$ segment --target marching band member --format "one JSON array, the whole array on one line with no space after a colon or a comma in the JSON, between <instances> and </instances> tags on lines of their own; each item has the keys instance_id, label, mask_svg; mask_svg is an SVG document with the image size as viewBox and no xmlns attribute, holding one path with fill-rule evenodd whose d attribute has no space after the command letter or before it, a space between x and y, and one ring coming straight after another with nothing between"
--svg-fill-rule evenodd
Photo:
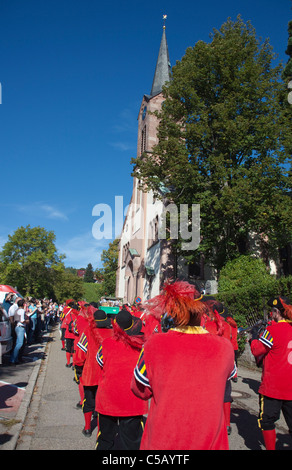
<instances>
[{"instance_id":1,"label":"marching band member","mask_svg":"<svg viewBox=\"0 0 292 470\"><path fill-rule=\"evenodd\" d=\"M96 397L96 409L98 413L98 423L99 429L96 446L96 450L112 450L118 448L125 450L138 450L143 430L143 416L148 410L147 403L134 395L130 387L134 369L138 359L144 340L144 336L141 332L142 328L142 320L134 316L126 309L122 309L117 315L113 323L113 336L104 340L97 354L97 360L102 369L102 375L98 387ZM119 437L119 445L115 441L117 432Z\"/></svg>"},{"instance_id":2,"label":"marching band member","mask_svg":"<svg viewBox=\"0 0 292 470\"><path fill-rule=\"evenodd\" d=\"M69 299L65 301L65 306L62 311L60 317L60 322L61 322L60 326L61 336L60 334L62 346L62 350L66 350L65 339L66 325L65 327L64 321L66 316L69 311L71 311L75 302L74 299Z\"/></svg>"},{"instance_id":3,"label":"marching band member","mask_svg":"<svg viewBox=\"0 0 292 470\"><path fill-rule=\"evenodd\" d=\"M93 413L95 410L95 401L96 393L101 373L101 370L96 360L97 352L104 339L112 335L111 321L103 310L96 309L90 305L87 310L88 323L80 337L79 341L77 344L75 356L75 370L77 375L77 379L83 387L84 391L84 398L82 408L84 416L85 424L84 428L82 432L85 436L91 436L92 432L91 427L91 420Z\"/></svg>"},{"instance_id":4,"label":"marching band member","mask_svg":"<svg viewBox=\"0 0 292 470\"><path fill-rule=\"evenodd\" d=\"M132 379L132 389L135 394L146 401L152 398L140 449L179 450L229 449L228 438L223 409L224 394L227 379L232 377L234 370L234 353L230 340L210 333L200 325L202 317L208 307L198 299L200 295L192 285L182 281L165 285L161 294L152 302L157 314L161 316L166 312L174 322L174 326L169 329L167 333L158 333L150 336L143 348Z\"/></svg>"},{"instance_id":5,"label":"marching band member","mask_svg":"<svg viewBox=\"0 0 292 470\"><path fill-rule=\"evenodd\" d=\"M265 444L267 450L275 450L276 446L276 441L275 422L279 419L281 409L291 435L292 431L292 351L292 310L289 299L282 297L275 297L269 300L268 304L272 309L272 322L258 338L258 330L255 328L252 332L252 337L250 341L251 350L256 359L263 357L262 377L259 392L260 406L258 424L262 431Z\"/></svg>"},{"instance_id":6,"label":"marching band member","mask_svg":"<svg viewBox=\"0 0 292 470\"><path fill-rule=\"evenodd\" d=\"M74 331L74 323L79 313L79 307L77 303L73 301L68 304L69 308L62 323L62 326L65 330L64 339L65 337L66 353L66 367L72 367L73 363L71 363L71 359L73 362L74 349L74 341L76 335Z\"/></svg>"}]
</instances>

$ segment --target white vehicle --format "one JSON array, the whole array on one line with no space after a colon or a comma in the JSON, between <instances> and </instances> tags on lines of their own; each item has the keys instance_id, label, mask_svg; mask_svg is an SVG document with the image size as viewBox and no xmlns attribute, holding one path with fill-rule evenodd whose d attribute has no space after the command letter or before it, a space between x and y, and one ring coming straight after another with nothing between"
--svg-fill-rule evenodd
<instances>
[{"instance_id":1,"label":"white vehicle","mask_svg":"<svg viewBox=\"0 0 292 470\"><path fill-rule=\"evenodd\" d=\"M0 311L0 364L2 364L2 358L3 354L8 353L12 348L13 344L12 331L11 324L8 318ZM14 293L18 297L22 297L13 287L6 285L0 285L0 305L4 301L6 294L10 292Z\"/></svg>"}]
</instances>

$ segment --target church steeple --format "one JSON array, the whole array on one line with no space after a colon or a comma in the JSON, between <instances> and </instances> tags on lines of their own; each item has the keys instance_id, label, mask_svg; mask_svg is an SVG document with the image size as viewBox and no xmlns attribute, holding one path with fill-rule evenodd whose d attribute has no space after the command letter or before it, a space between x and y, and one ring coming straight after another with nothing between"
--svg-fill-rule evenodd
<instances>
[{"instance_id":1,"label":"church steeple","mask_svg":"<svg viewBox=\"0 0 292 470\"><path fill-rule=\"evenodd\" d=\"M152 86L151 93L151 97L156 95L162 92L162 88L165 83L170 80L171 72L171 64L170 66L168 47L166 38L165 27L165 21L164 21L162 38L161 40L159 52L153 81ZM167 16L164 14L163 19L165 20Z\"/></svg>"}]
</instances>

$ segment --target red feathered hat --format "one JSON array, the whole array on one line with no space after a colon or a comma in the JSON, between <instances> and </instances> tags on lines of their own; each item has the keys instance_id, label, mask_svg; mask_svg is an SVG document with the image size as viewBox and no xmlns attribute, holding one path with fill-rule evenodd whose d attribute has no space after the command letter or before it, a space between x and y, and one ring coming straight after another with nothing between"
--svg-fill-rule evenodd
<instances>
[{"instance_id":1,"label":"red feathered hat","mask_svg":"<svg viewBox=\"0 0 292 470\"><path fill-rule=\"evenodd\" d=\"M284 297L280 297L280 300L283 310L281 310L281 316L290 321L292 321L292 305L290 304L290 300Z\"/></svg>"},{"instance_id":2,"label":"red feathered hat","mask_svg":"<svg viewBox=\"0 0 292 470\"><path fill-rule=\"evenodd\" d=\"M196 287L197 286L192 285L185 281L176 281L172 283L167 282L159 295L148 301L143 304L146 312L160 319L166 312L168 316L173 318L177 326L184 326L188 325L192 317L196 317L200 319L202 315L206 310L206 305L200 301L202 297Z\"/></svg>"}]
</instances>

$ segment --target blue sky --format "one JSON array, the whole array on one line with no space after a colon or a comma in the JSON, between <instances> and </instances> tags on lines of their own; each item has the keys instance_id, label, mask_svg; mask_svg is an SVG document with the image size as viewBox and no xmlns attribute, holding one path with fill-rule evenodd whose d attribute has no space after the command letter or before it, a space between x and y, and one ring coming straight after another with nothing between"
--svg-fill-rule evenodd
<instances>
[{"instance_id":1,"label":"blue sky","mask_svg":"<svg viewBox=\"0 0 292 470\"><path fill-rule=\"evenodd\" d=\"M111 207L114 221L115 196L123 196L124 208L130 202L132 183L130 159L136 156L138 111L144 94L150 93L162 32L163 14L167 14L166 31L171 64L182 58L187 48L195 45L198 40L210 41L209 35L214 28L219 29L229 16L234 21L239 13L245 22L250 20L258 36L264 39L269 38L280 62L287 63L288 57L285 53L288 38L287 27L292 15L291 0L211 0L199 3L187 0L176 0L139 2L130 0L105 2L93 0L0 0L0 81L1 85L0 124L1 198L0 248L20 225L40 226L55 232L58 252L66 254L65 265L80 268L90 263L95 267L101 267L100 255L103 249L108 249L109 239L96 240L92 234L92 227L97 218L91 214L96 204L106 204Z\"/></svg>"}]
</instances>

